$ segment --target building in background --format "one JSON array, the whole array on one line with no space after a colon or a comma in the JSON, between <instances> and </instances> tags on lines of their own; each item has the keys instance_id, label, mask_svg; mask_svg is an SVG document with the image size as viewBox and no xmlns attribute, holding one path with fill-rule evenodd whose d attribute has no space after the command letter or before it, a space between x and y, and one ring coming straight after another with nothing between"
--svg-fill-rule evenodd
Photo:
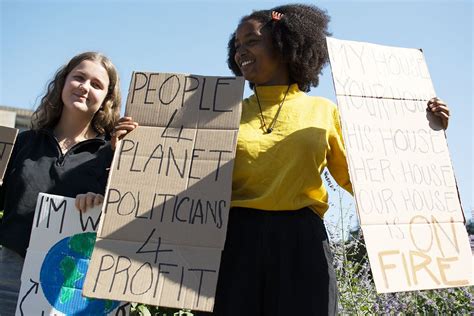
<instances>
[{"instance_id":1,"label":"building in background","mask_svg":"<svg viewBox=\"0 0 474 316\"><path fill-rule=\"evenodd\" d=\"M30 129L31 123L31 118L34 111L30 110L19 108L4 106L0 106L0 126L14 127L19 129L20 132Z\"/></svg>"}]
</instances>

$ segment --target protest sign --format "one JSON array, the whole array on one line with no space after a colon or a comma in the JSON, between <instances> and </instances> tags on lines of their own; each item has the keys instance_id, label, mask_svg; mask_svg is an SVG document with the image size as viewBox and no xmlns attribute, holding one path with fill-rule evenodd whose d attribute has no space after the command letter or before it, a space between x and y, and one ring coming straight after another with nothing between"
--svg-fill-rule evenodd
<instances>
[{"instance_id":1,"label":"protest sign","mask_svg":"<svg viewBox=\"0 0 474 316\"><path fill-rule=\"evenodd\" d=\"M0 126L0 185L2 185L9 159L11 155L16 138L18 133L18 129L8 127Z\"/></svg>"},{"instance_id":2,"label":"protest sign","mask_svg":"<svg viewBox=\"0 0 474 316\"><path fill-rule=\"evenodd\" d=\"M427 110L427 101L436 95L421 50L391 47L327 38L328 48L351 178L359 217L377 290L379 293L462 286L472 283L471 253L464 223L464 219L445 135L439 119Z\"/></svg>"},{"instance_id":3,"label":"protest sign","mask_svg":"<svg viewBox=\"0 0 474 316\"><path fill-rule=\"evenodd\" d=\"M132 77L125 112L141 125L123 139L115 152L105 199L104 214L100 226L90 268L86 279L85 292L87 296L145 303L155 305L206 311L212 311L221 253L225 240L231 193L231 181L237 136L239 126L244 79L232 77L212 77L178 74L135 72Z\"/></svg>"},{"instance_id":4,"label":"protest sign","mask_svg":"<svg viewBox=\"0 0 474 316\"><path fill-rule=\"evenodd\" d=\"M75 208L75 199L42 193L40 193L37 202L30 241L21 277L21 286L15 315L128 315L130 307L128 303L123 303L107 300L90 299L82 296L82 289L92 250L94 246L96 235L96 229L98 225L101 211L99 206L90 209L84 214Z\"/></svg>"},{"instance_id":5,"label":"protest sign","mask_svg":"<svg viewBox=\"0 0 474 316\"><path fill-rule=\"evenodd\" d=\"M7 110L0 110L0 126L11 127L11 128L15 127L16 116L16 112Z\"/></svg>"}]
</instances>

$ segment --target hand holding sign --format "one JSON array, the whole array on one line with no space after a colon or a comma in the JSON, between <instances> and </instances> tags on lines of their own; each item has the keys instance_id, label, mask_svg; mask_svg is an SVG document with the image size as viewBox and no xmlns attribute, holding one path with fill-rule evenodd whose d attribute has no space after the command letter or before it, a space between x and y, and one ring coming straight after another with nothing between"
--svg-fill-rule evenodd
<instances>
[{"instance_id":1,"label":"hand holding sign","mask_svg":"<svg viewBox=\"0 0 474 316\"><path fill-rule=\"evenodd\" d=\"M441 119L443 128L447 130L449 120L450 112L450 111L447 104L442 100L436 97L434 97L428 101L428 110L432 112L433 114Z\"/></svg>"},{"instance_id":2,"label":"hand holding sign","mask_svg":"<svg viewBox=\"0 0 474 316\"><path fill-rule=\"evenodd\" d=\"M137 127L138 127L138 123L136 122L130 117L125 116L119 119L112 133L111 144L112 149L115 150L118 142L119 141L126 135L132 131Z\"/></svg>"},{"instance_id":3,"label":"hand holding sign","mask_svg":"<svg viewBox=\"0 0 474 316\"><path fill-rule=\"evenodd\" d=\"M75 205L77 209L81 212L85 212L89 209L102 204L104 199L103 195L91 192L87 192L89 193L81 194L77 195L75 201Z\"/></svg>"}]
</instances>

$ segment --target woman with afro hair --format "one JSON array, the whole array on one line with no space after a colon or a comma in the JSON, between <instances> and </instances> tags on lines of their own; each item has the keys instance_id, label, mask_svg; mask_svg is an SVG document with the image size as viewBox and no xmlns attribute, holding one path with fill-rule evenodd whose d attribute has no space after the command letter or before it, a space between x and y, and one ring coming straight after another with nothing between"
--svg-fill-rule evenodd
<instances>
[{"instance_id":1,"label":"woman with afro hair","mask_svg":"<svg viewBox=\"0 0 474 316\"><path fill-rule=\"evenodd\" d=\"M337 286L328 239L322 218L328 207L328 195L320 174L327 167L338 184L352 194L338 113L335 105L325 98L308 96L305 92L318 85L318 77L328 60L326 40L329 18L326 12L314 6L297 4L280 6L269 10L260 10L242 18L228 45L228 65L235 75L244 76L254 91L253 95L243 100L241 122L238 139L232 186L232 206L229 219L226 243L223 251L215 302L214 315L333 315L337 313ZM446 128L449 112L447 107L440 99L431 99L428 105L443 121Z\"/></svg>"}]
</instances>

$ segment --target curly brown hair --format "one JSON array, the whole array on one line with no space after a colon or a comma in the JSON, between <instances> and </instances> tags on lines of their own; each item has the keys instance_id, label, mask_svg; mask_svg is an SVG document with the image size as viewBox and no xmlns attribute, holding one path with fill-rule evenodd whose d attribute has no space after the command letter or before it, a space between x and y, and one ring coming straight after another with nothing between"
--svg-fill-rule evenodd
<instances>
[{"instance_id":1,"label":"curly brown hair","mask_svg":"<svg viewBox=\"0 0 474 316\"><path fill-rule=\"evenodd\" d=\"M290 4L276 7L272 9L255 11L249 15L245 16L240 20L239 25L249 20L254 20L260 22L265 28L269 28L273 42L273 46L280 52L288 66L289 74L291 83L297 83L300 90L308 92L312 86L316 87L319 83L319 76L323 68L328 63L328 54L327 50L326 37L331 35L328 30L328 25L330 18L327 12L313 5L299 4ZM236 75L241 76L242 74L234 58L236 51L234 43L236 34L235 32L231 35L228 45L228 54L227 63L232 72ZM280 20L272 20L272 11L276 11L284 15ZM250 82L250 87L253 88L253 83Z\"/></svg>"},{"instance_id":2,"label":"curly brown hair","mask_svg":"<svg viewBox=\"0 0 474 316\"><path fill-rule=\"evenodd\" d=\"M91 125L97 133L110 135L120 115L121 96L120 89L119 78L117 70L109 58L102 54L97 52L85 52L75 56L65 65L60 68L56 73L53 79L48 83L45 94L41 99L40 104L32 116L32 129L53 128L58 124L63 109L62 92L68 74L78 65L85 60L97 62L101 64L107 72L109 80L108 92L101 107L95 114L92 120Z\"/></svg>"}]
</instances>

